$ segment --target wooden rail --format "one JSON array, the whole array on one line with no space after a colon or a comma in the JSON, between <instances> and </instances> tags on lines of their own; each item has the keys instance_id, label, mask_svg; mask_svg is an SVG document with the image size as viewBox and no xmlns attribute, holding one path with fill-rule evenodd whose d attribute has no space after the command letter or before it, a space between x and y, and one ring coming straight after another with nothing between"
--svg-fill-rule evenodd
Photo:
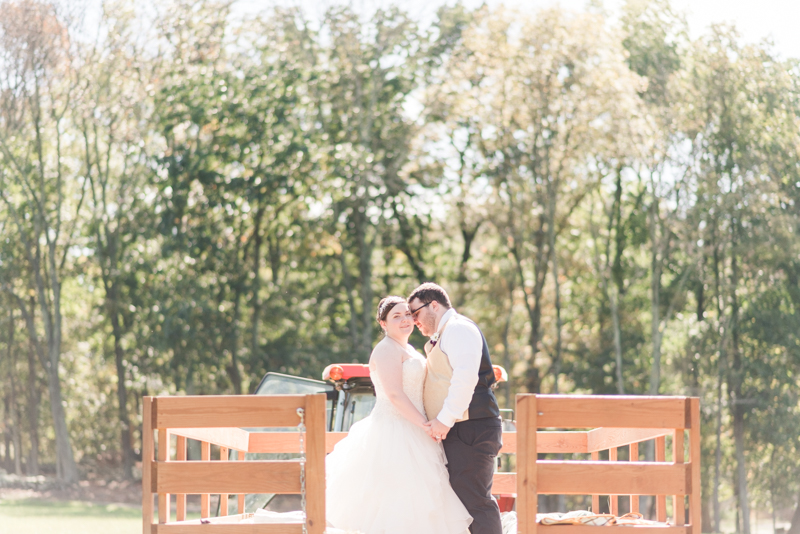
<instances>
[{"instance_id":1,"label":"wooden rail","mask_svg":"<svg viewBox=\"0 0 800 534\"><path fill-rule=\"evenodd\" d=\"M143 534L215 534L219 533L278 534L301 533L301 524L245 524L244 496L248 493L301 493L301 465L300 460L228 462L228 450L236 450L238 459L244 459L244 453L251 452L251 438L258 434L241 428L276 428L296 427L300 423L299 408L304 411L305 433L306 521L309 534L322 534L325 529L325 510L326 398L324 394L311 395L145 397L143 405ZM201 520L186 520L186 494L199 494L201 498ZM187 461L187 439L199 440L201 445L201 461ZM294 451L279 450L275 452L299 452L300 433L273 433L287 440L282 448L279 443L272 448L285 449L289 437L293 438ZM221 517L210 518L209 494L219 494ZM228 494L237 494L239 514L228 516ZM173 494L177 502L176 521L171 521L170 505ZM211 444L219 446L219 460L211 460ZM171 436L176 436L175 455L171 454ZM158 519L155 523L154 499L157 503Z\"/></svg>"},{"instance_id":2,"label":"wooden rail","mask_svg":"<svg viewBox=\"0 0 800 534\"><path fill-rule=\"evenodd\" d=\"M644 531L663 534L700 534L701 514L700 473L700 422L699 399L684 397L517 395L517 433L514 445L517 456L516 492L517 496L518 532L536 534L541 531L562 534L588 534L595 526L545 526L536 524L539 494L592 495L593 510L599 511L599 496L609 495L611 514L620 515L618 495L630 495L631 511L638 512L640 495L656 496L656 519L660 522L667 522L666 496L673 496L673 516L668 526L637 527L637 532ZM591 461L538 460L538 452L565 453L590 453ZM655 441L655 462L639 462L639 444L649 440ZM494 477L496 486L507 492L513 480L509 473ZM667 462L666 436L672 437L672 460ZM590 430L545 432L540 428L577 428ZM628 446L628 461L619 461L618 451ZM689 435L689 457L687 462L684 452L686 431ZM603 527L603 532L620 531L631 527ZM608 461L600 461L600 451L608 451ZM687 518L685 503L688 496L689 513Z\"/></svg>"},{"instance_id":3,"label":"wooden rail","mask_svg":"<svg viewBox=\"0 0 800 534\"><path fill-rule=\"evenodd\" d=\"M300 493L300 463L296 460L274 461L244 461L244 453L299 453L298 408L304 408L307 431L305 436L308 532L321 534L325 527L325 481L324 458L347 433L325 433L325 395L144 397L143 484L143 532L173 534L300 534L301 524L245 524L244 496L248 493ZM504 432L502 453L517 455L517 473L495 473L494 494L516 494L520 534L593 534L591 526L545 526L535 523L538 494L591 495L593 511L599 511L600 496L610 496L610 512L620 515L618 495L630 495L630 511L639 511L639 495L653 495L656 499L656 519L667 522L667 496L672 496L673 516L668 526L636 528L659 534L700 534L699 399L681 397L517 395L517 432ZM200 520L186 520L186 494L200 494L202 525ZM640 462L638 445L652 439L655 444L655 462ZM587 454L587 460L538 460L538 454ZM201 461L186 461L188 439L200 440ZM210 517L210 494L220 494L220 517ZM228 515L228 495L237 495L238 515ZM176 521L171 521L169 510L173 497L177 503ZM667 461L667 436L672 439L671 460ZM628 461L619 461L619 451L627 448ZM229 451L237 451L237 461L227 463ZM607 534L631 527L603 527ZM218 447L219 459L211 459L211 445ZM688 431L689 458L683 456ZM684 502L688 495L689 513L686 517ZM154 496L157 502L158 522L155 518ZM171 438L175 443L174 455L170 448ZM609 460L600 460L602 451Z\"/></svg>"}]
</instances>

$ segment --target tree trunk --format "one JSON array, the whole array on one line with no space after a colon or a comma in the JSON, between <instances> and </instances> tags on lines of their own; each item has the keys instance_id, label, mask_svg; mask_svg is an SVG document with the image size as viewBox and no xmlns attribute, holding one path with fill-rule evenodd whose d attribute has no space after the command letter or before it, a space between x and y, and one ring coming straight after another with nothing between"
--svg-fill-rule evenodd
<instances>
[{"instance_id":1,"label":"tree trunk","mask_svg":"<svg viewBox=\"0 0 800 534\"><path fill-rule=\"evenodd\" d=\"M11 429L12 439L14 450L14 470L16 475L22 475L22 470L21 459L22 455L21 438L21 421L19 405L17 395L16 374L17 370L16 351L14 350L15 322L13 308L9 308L9 323L7 360L10 366L9 373L11 394L10 395L10 402L7 407L10 411Z\"/></svg>"},{"instance_id":2,"label":"tree trunk","mask_svg":"<svg viewBox=\"0 0 800 534\"><path fill-rule=\"evenodd\" d=\"M357 318L357 313L355 304L353 283L351 274L347 265L346 253L343 249L340 255L340 260L346 295L350 313L349 328L353 353L357 352L359 347L358 341Z\"/></svg>"},{"instance_id":3,"label":"tree trunk","mask_svg":"<svg viewBox=\"0 0 800 534\"><path fill-rule=\"evenodd\" d=\"M508 310L503 330L503 345L504 349L503 356L503 366L510 375L512 368L511 356L509 346L509 339L511 320L513 315L514 305L514 284L512 280L508 280L508 297L509 301ZM506 408L515 406L512 401L510 376L504 385L505 401Z\"/></svg>"},{"instance_id":4,"label":"tree trunk","mask_svg":"<svg viewBox=\"0 0 800 534\"><path fill-rule=\"evenodd\" d=\"M615 244L614 263L612 269L612 288L608 293L611 311L615 354L617 389L620 395L625 394L623 371L620 316L619 307L619 300L624 290L624 280L622 262L623 251L625 246L625 238L622 220L622 167L617 167L614 205L611 225L615 223Z\"/></svg>"},{"instance_id":5,"label":"tree trunk","mask_svg":"<svg viewBox=\"0 0 800 534\"><path fill-rule=\"evenodd\" d=\"M127 480L133 480L133 472L134 456L133 452L130 419L127 404L126 368L122 343L123 331L116 308L118 303L117 297L116 284L112 282L108 313L111 321L113 337L115 362L117 378L118 413L121 427L120 443L122 456L123 478Z\"/></svg>"},{"instance_id":6,"label":"tree trunk","mask_svg":"<svg viewBox=\"0 0 800 534\"><path fill-rule=\"evenodd\" d=\"M10 400L11 394L7 392L3 399L4 409L3 431L4 447L4 458L3 465L6 470L10 470L10 466L12 462L11 451L11 442L12 442L10 429L12 425L10 419Z\"/></svg>"},{"instance_id":7,"label":"tree trunk","mask_svg":"<svg viewBox=\"0 0 800 534\"><path fill-rule=\"evenodd\" d=\"M48 371L48 386L52 418L53 418L56 441L57 467L57 477L70 484L78 482L79 478L67 425L63 399L57 363L54 363L55 370Z\"/></svg>"},{"instance_id":8,"label":"tree trunk","mask_svg":"<svg viewBox=\"0 0 800 534\"><path fill-rule=\"evenodd\" d=\"M742 357L739 344L738 320L739 316L739 306L737 294L739 273L736 252L739 222L737 219L732 225L731 254L731 325L730 323L732 367L729 371L729 379L732 383L728 388L732 393L731 404L733 415L733 424L736 466L736 492L738 500L738 510L740 512L741 534L750 534L750 522L745 458L744 409L741 387L742 383L741 373L743 372Z\"/></svg>"},{"instance_id":9,"label":"tree trunk","mask_svg":"<svg viewBox=\"0 0 800 534\"><path fill-rule=\"evenodd\" d=\"M259 353L259 338L261 307L260 295L261 279L260 275L261 255L261 249L263 241L263 237L260 228L264 212L263 208L260 204L255 217L253 263L252 267L253 275L251 305L252 312L251 321L251 339L250 346L251 358L256 359Z\"/></svg>"},{"instance_id":10,"label":"tree trunk","mask_svg":"<svg viewBox=\"0 0 800 534\"><path fill-rule=\"evenodd\" d=\"M717 232L718 219L715 212L712 228L714 283L714 293L717 316L717 330L719 338L720 356L719 354L717 385L716 427L715 431L716 439L713 493L714 532L721 532L721 513L719 493L719 488L721 481L722 443L722 416L723 386L725 371L723 367L725 346L723 341L725 334L722 328L722 297L720 287L720 259Z\"/></svg>"},{"instance_id":11,"label":"tree trunk","mask_svg":"<svg viewBox=\"0 0 800 534\"><path fill-rule=\"evenodd\" d=\"M456 308L462 306L465 301L468 290L467 264L471 256L471 247L481 224L480 222L470 229L464 221L462 216L461 228L460 229L464 243L461 260L459 266L459 272L457 278L457 282L459 286L459 290L455 304Z\"/></svg>"},{"instance_id":12,"label":"tree trunk","mask_svg":"<svg viewBox=\"0 0 800 534\"><path fill-rule=\"evenodd\" d=\"M238 355L239 345L239 325L241 308L242 290L242 285L241 281L237 281L234 290L234 305L232 321L229 330L230 332L229 345L231 353L230 376L235 394L240 395L243 393L243 382L241 373L239 367Z\"/></svg>"},{"instance_id":13,"label":"tree trunk","mask_svg":"<svg viewBox=\"0 0 800 534\"><path fill-rule=\"evenodd\" d=\"M654 198L649 215L651 247L651 324L652 358L649 395L657 395L660 387L661 340L660 296L662 267L660 255L660 241L657 228L658 204Z\"/></svg>"},{"instance_id":14,"label":"tree trunk","mask_svg":"<svg viewBox=\"0 0 800 534\"><path fill-rule=\"evenodd\" d=\"M525 301L528 312L530 324L529 345L531 349L531 357L527 379L527 385L529 393L539 393L541 388L541 376L535 362L538 351L538 345L540 340L541 316L541 299L549 263L549 254L546 253L545 232L541 230L536 233L535 246L537 253L534 261L535 269L534 285L531 291L530 298L525 294ZM512 251L516 261L521 285L525 289L525 279L522 267L522 262L516 249ZM534 302L531 306L530 299Z\"/></svg>"},{"instance_id":15,"label":"tree trunk","mask_svg":"<svg viewBox=\"0 0 800 534\"><path fill-rule=\"evenodd\" d=\"M554 379L553 393L558 395L559 391L558 383L561 367L562 335L562 324L559 274L557 257L555 224L557 196L556 193L557 183L549 183L548 233L552 274L554 284L556 320L556 341L555 354L552 362ZM560 496L559 505L561 505L563 496Z\"/></svg>"},{"instance_id":16,"label":"tree trunk","mask_svg":"<svg viewBox=\"0 0 800 534\"><path fill-rule=\"evenodd\" d=\"M787 534L800 534L800 495L798 495L797 504L795 508L789 529Z\"/></svg>"},{"instance_id":17,"label":"tree trunk","mask_svg":"<svg viewBox=\"0 0 800 534\"><path fill-rule=\"evenodd\" d=\"M716 426L715 432L716 438L714 475L713 488L713 515L714 532L721 533L721 516L719 492L719 488L721 481L722 442L721 438L722 434L722 370L720 361L720 367L717 387Z\"/></svg>"},{"instance_id":18,"label":"tree trunk","mask_svg":"<svg viewBox=\"0 0 800 534\"><path fill-rule=\"evenodd\" d=\"M610 292L609 299L612 315L613 332L615 353L616 373L618 394L622 395L625 393L622 366L621 328L620 323L618 299L619 295L615 286Z\"/></svg>"},{"instance_id":19,"label":"tree trunk","mask_svg":"<svg viewBox=\"0 0 800 534\"><path fill-rule=\"evenodd\" d=\"M26 467L26 474L29 476L35 476L39 475L39 458L38 454L39 444L39 416L41 397L38 377L36 371L36 359L33 346L29 344L28 349L27 409L28 427L30 443L30 447L28 461Z\"/></svg>"},{"instance_id":20,"label":"tree trunk","mask_svg":"<svg viewBox=\"0 0 800 534\"><path fill-rule=\"evenodd\" d=\"M750 524L746 467L744 449L745 449L744 438L744 411L741 404L734 404L734 431L735 453L737 468L737 472L736 481L738 492L739 509L741 513L741 528L740 532L743 534L750 534ZM739 399L737 398L734 403Z\"/></svg>"},{"instance_id":21,"label":"tree trunk","mask_svg":"<svg viewBox=\"0 0 800 534\"><path fill-rule=\"evenodd\" d=\"M363 328L361 344L361 352L365 358L369 355L372 349L373 335L374 314L372 282L372 265L371 258L373 245L368 239L366 226L365 213L360 213L357 223L357 236L359 243L359 267L362 298Z\"/></svg>"}]
</instances>

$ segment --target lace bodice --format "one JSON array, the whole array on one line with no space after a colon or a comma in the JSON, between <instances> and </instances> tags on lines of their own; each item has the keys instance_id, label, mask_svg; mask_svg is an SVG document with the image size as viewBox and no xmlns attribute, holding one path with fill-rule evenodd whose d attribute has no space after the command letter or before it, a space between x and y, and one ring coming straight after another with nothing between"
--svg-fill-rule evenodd
<instances>
[{"instance_id":1,"label":"lace bodice","mask_svg":"<svg viewBox=\"0 0 800 534\"><path fill-rule=\"evenodd\" d=\"M411 357L402 363L403 383L403 390L414 405L422 414L425 414L423 402L423 389L426 372L426 363L424 358L412 348L409 345L406 350ZM390 413L399 417L402 417L386 396L379 378L376 373L372 373L371 377L374 385L377 399L372 414L384 412Z\"/></svg>"}]
</instances>

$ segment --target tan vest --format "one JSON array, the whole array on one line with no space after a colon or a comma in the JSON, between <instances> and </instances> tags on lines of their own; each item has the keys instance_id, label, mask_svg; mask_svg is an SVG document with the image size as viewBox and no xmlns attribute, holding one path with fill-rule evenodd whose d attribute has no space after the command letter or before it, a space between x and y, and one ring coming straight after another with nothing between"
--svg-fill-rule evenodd
<instances>
[{"instance_id":1,"label":"tan vest","mask_svg":"<svg viewBox=\"0 0 800 534\"><path fill-rule=\"evenodd\" d=\"M424 407L429 420L436 418L441 411L448 394L453 374L453 370L448 357L441 349L441 340L447 327L446 323L439 336L439 340L432 348L430 341L424 346L427 356L427 372L424 385L423 398ZM468 408L456 422L467 420L469 416Z\"/></svg>"}]
</instances>

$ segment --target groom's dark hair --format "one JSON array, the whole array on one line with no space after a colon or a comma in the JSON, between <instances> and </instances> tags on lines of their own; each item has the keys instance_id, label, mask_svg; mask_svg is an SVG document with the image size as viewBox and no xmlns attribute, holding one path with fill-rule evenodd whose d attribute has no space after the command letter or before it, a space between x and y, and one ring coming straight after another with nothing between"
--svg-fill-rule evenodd
<instances>
[{"instance_id":1,"label":"groom's dark hair","mask_svg":"<svg viewBox=\"0 0 800 534\"><path fill-rule=\"evenodd\" d=\"M409 296L408 299L409 304L412 300L417 299L421 301L421 303L426 304L435 301L448 309L452 307L449 297L444 289L435 283L430 282L426 282L417 287Z\"/></svg>"}]
</instances>

